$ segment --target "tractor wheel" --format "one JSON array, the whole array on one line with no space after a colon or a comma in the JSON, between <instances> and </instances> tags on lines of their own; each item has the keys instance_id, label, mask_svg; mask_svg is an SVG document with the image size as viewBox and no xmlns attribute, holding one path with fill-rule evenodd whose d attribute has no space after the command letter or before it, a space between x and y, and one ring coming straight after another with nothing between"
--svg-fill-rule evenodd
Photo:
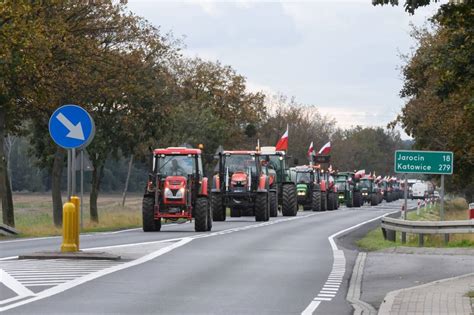
<instances>
[{"instance_id":1,"label":"tractor wheel","mask_svg":"<svg viewBox=\"0 0 474 315\"><path fill-rule=\"evenodd\" d=\"M278 204L277 195L276 191L272 191L269 193L270 205L270 217L277 217L278 215Z\"/></svg>"},{"instance_id":2,"label":"tractor wheel","mask_svg":"<svg viewBox=\"0 0 474 315\"><path fill-rule=\"evenodd\" d=\"M335 193L331 192L328 195L328 199L327 210L335 210L336 208L336 197Z\"/></svg>"},{"instance_id":3,"label":"tractor wheel","mask_svg":"<svg viewBox=\"0 0 474 315\"><path fill-rule=\"evenodd\" d=\"M196 199L194 210L195 230L197 232L202 232L209 231L208 222L209 222L210 210L208 199L205 197L200 197Z\"/></svg>"},{"instance_id":4,"label":"tractor wheel","mask_svg":"<svg viewBox=\"0 0 474 315\"><path fill-rule=\"evenodd\" d=\"M221 195L217 193L213 193L212 195L211 193L211 207L214 221L225 221L226 217L226 208L223 206L222 197Z\"/></svg>"},{"instance_id":5,"label":"tractor wheel","mask_svg":"<svg viewBox=\"0 0 474 315\"><path fill-rule=\"evenodd\" d=\"M376 206L378 204L378 200L377 195L373 194L371 194L371 206Z\"/></svg>"},{"instance_id":6,"label":"tractor wheel","mask_svg":"<svg viewBox=\"0 0 474 315\"><path fill-rule=\"evenodd\" d=\"M387 193L386 201L388 202L392 202L392 193L390 192Z\"/></svg>"},{"instance_id":7,"label":"tractor wheel","mask_svg":"<svg viewBox=\"0 0 474 315\"><path fill-rule=\"evenodd\" d=\"M349 198L345 199L346 205L349 208L353 207L353 194L352 197L349 191Z\"/></svg>"},{"instance_id":8,"label":"tractor wheel","mask_svg":"<svg viewBox=\"0 0 474 315\"><path fill-rule=\"evenodd\" d=\"M230 210L230 216L233 217L241 217L241 209L237 207L231 207Z\"/></svg>"},{"instance_id":9,"label":"tractor wheel","mask_svg":"<svg viewBox=\"0 0 474 315\"><path fill-rule=\"evenodd\" d=\"M318 190L312 192L312 210L315 211L321 211L321 192Z\"/></svg>"},{"instance_id":10,"label":"tractor wheel","mask_svg":"<svg viewBox=\"0 0 474 315\"><path fill-rule=\"evenodd\" d=\"M269 219L269 198L268 193L257 193L257 195L255 199L255 217L256 221L268 221Z\"/></svg>"},{"instance_id":11,"label":"tractor wheel","mask_svg":"<svg viewBox=\"0 0 474 315\"><path fill-rule=\"evenodd\" d=\"M282 212L283 216L296 216L298 211L296 187L296 185L287 184L282 186Z\"/></svg>"},{"instance_id":12,"label":"tractor wheel","mask_svg":"<svg viewBox=\"0 0 474 315\"><path fill-rule=\"evenodd\" d=\"M354 207L361 207L362 203L362 197L361 192L357 191L355 193L354 191L353 198L353 203Z\"/></svg>"},{"instance_id":13,"label":"tractor wheel","mask_svg":"<svg viewBox=\"0 0 474 315\"><path fill-rule=\"evenodd\" d=\"M143 227L143 231L146 232L160 231L161 227L161 220L155 220L154 215L154 198L149 196L145 196L143 199L142 206L142 215Z\"/></svg>"},{"instance_id":14,"label":"tractor wheel","mask_svg":"<svg viewBox=\"0 0 474 315\"><path fill-rule=\"evenodd\" d=\"M326 211L327 209L327 193L321 193L321 211Z\"/></svg>"}]
</instances>

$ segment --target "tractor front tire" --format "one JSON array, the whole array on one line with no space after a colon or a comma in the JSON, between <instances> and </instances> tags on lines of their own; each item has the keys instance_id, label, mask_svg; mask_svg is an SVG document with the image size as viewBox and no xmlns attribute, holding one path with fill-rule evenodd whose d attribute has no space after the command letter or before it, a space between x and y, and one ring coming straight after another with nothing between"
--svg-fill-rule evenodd
<instances>
[{"instance_id":1,"label":"tractor front tire","mask_svg":"<svg viewBox=\"0 0 474 315\"><path fill-rule=\"evenodd\" d=\"M277 193L276 191L272 191L269 193L270 203L270 217L277 217L278 215L278 206Z\"/></svg>"},{"instance_id":2,"label":"tractor front tire","mask_svg":"<svg viewBox=\"0 0 474 315\"><path fill-rule=\"evenodd\" d=\"M194 209L195 231L198 232L205 232L210 230L208 225L210 217L210 211L209 202L207 198L205 197L198 197L196 200Z\"/></svg>"},{"instance_id":3,"label":"tractor front tire","mask_svg":"<svg viewBox=\"0 0 474 315\"><path fill-rule=\"evenodd\" d=\"M362 203L362 197L361 192L357 191L355 193L354 191L353 198L353 203L354 207L361 207Z\"/></svg>"},{"instance_id":4,"label":"tractor front tire","mask_svg":"<svg viewBox=\"0 0 474 315\"><path fill-rule=\"evenodd\" d=\"M312 192L312 211L321 211L321 192L318 190Z\"/></svg>"},{"instance_id":5,"label":"tractor front tire","mask_svg":"<svg viewBox=\"0 0 474 315\"><path fill-rule=\"evenodd\" d=\"M336 208L336 202L337 202L335 193L331 192L329 192L328 195L328 199L327 210L335 210Z\"/></svg>"},{"instance_id":6,"label":"tractor front tire","mask_svg":"<svg viewBox=\"0 0 474 315\"><path fill-rule=\"evenodd\" d=\"M371 194L371 206L375 206L378 205L378 199L377 195L373 194Z\"/></svg>"},{"instance_id":7,"label":"tractor front tire","mask_svg":"<svg viewBox=\"0 0 474 315\"><path fill-rule=\"evenodd\" d=\"M349 198L345 199L346 205L349 208L353 207L353 200L354 202L353 198L354 198L352 194L352 197L349 191Z\"/></svg>"},{"instance_id":8,"label":"tractor front tire","mask_svg":"<svg viewBox=\"0 0 474 315\"><path fill-rule=\"evenodd\" d=\"M298 211L296 185L287 184L282 186L282 212L283 216L296 216Z\"/></svg>"},{"instance_id":9,"label":"tractor front tire","mask_svg":"<svg viewBox=\"0 0 474 315\"><path fill-rule=\"evenodd\" d=\"M327 194L325 193L321 193L321 211L326 211L327 209Z\"/></svg>"},{"instance_id":10,"label":"tractor front tire","mask_svg":"<svg viewBox=\"0 0 474 315\"><path fill-rule=\"evenodd\" d=\"M255 199L255 217L256 221L268 221L269 219L269 198L268 193L257 193L257 195Z\"/></svg>"},{"instance_id":11,"label":"tractor front tire","mask_svg":"<svg viewBox=\"0 0 474 315\"><path fill-rule=\"evenodd\" d=\"M226 209L223 205L222 196L218 193L212 193L211 196L211 207L214 221L225 221L226 217Z\"/></svg>"},{"instance_id":12,"label":"tractor front tire","mask_svg":"<svg viewBox=\"0 0 474 315\"><path fill-rule=\"evenodd\" d=\"M160 231L161 227L161 219L159 220L155 220L154 215L154 198L150 196L146 196L143 198L142 207L142 213L143 231L145 232L149 232Z\"/></svg>"}]
</instances>

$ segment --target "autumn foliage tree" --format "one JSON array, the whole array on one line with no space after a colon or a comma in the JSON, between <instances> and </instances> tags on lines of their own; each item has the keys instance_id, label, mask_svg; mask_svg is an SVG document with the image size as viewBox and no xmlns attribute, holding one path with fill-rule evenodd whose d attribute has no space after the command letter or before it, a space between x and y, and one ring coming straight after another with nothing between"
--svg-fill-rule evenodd
<instances>
[{"instance_id":1,"label":"autumn foliage tree","mask_svg":"<svg viewBox=\"0 0 474 315\"><path fill-rule=\"evenodd\" d=\"M474 41L473 33L474 25L474 2L468 2L464 4L452 5L454 4L443 5L440 10L431 20L433 31L425 30L414 30L413 37L418 41L418 48L408 60L403 69L404 83L401 96L407 98L407 102L401 113L393 124L400 123L407 133L415 138L415 147L419 149L454 151L454 173L448 189L464 192L469 201L473 199L474 187Z\"/></svg>"}]
</instances>

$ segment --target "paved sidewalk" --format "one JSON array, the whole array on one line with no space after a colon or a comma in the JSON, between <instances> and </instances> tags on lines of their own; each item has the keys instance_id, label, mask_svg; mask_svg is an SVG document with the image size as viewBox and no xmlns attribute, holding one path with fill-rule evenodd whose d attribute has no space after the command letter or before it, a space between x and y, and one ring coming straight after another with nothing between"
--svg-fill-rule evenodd
<instances>
[{"instance_id":1,"label":"paved sidewalk","mask_svg":"<svg viewBox=\"0 0 474 315\"><path fill-rule=\"evenodd\" d=\"M456 314L469 315L474 314L474 309L470 298L466 296L466 293L474 290L474 272L467 275L441 280L410 288L393 291L387 294L379 310L379 315L395 315L436 314Z\"/></svg>"}]
</instances>

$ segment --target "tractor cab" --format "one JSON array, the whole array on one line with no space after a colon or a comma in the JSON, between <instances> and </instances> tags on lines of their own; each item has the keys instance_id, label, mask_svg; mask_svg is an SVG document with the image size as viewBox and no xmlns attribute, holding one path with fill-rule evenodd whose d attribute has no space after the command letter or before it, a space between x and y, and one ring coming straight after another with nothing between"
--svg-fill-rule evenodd
<instances>
[{"instance_id":1,"label":"tractor cab","mask_svg":"<svg viewBox=\"0 0 474 315\"><path fill-rule=\"evenodd\" d=\"M186 219L190 221L194 218L196 231L210 231L212 223L207 195L207 180L204 176L201 150L181 147L168 147L170 148L156 149L153 152L151 169L144 197L143 206L143 227L144 231L159 231L161 227L161 219L171 220Z\"/></svg>"}]
</instances>

